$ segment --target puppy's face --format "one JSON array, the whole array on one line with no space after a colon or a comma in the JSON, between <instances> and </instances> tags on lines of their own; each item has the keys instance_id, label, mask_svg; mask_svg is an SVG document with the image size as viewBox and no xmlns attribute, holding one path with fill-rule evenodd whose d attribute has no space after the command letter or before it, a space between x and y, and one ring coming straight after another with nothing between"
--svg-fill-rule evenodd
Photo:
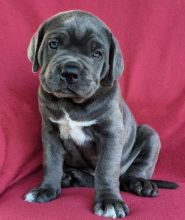
<instances>
[{"instance_id":1,"label":"puppy's face","mask_svg":"<svg viewBox=\"0 0 185 220\"><path fill-rule=\"evenodd\" d=\"M97 28L92 28L95 26L88 27L83 19L79 22L80 19L78 18L73 19L70 21L66 20L61 26L55 27L52 30L51 28L46 32L43 44L42 51L42 63L41 82L43 86L47 91L52 93L60 97L70 97L78 99L90 97L99 88L100 84L101 74L107 71L108 63L109 46L107 37L105 32L102 30L100 35L98 32ZM75 23L75 19L79 20Z\"/></svg>"},{"instance_id":2,"label":"puppy's face","mask_svg":"<svg viewBox=\"0 0 185 220\"><path fill-rule=\"evenodd\" d=\"M102 84L110 86L116 78L121 72L123 67L121 52L118 45L113 38L111 33L103 23L95 17L89 14L79 11L69 11L71 12L61 13L53 17L44 23L33 37L28 50L28 55L33 63L33 70L37 71L40 65L41 69L40 81L42 86L45 91L59 97L71 98L76 102L82 102L92 96L102 85ZM112 65L118 65L115 67Z\"/></svg>"}]
</instances>

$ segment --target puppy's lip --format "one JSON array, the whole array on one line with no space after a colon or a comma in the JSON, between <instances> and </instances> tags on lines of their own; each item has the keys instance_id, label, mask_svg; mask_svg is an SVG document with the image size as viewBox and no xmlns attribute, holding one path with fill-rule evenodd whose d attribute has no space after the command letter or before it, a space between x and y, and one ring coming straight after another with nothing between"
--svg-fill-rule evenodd
<instances>
[{"instance_id":1,"label":"puppy's lip","mask_svg":"<svg viewBox=\"0 0 185 220\"><path fill-rule=\"evenodd\" d=\"M75 102L79 103L83 102L80 100L85 100L91 97L93 89L91 88L84 94L79 93L81 92L76 91L76 89L75 88L71 88L68 84L66 88L63 88L63 92L61 87L61 89L53 90L51 89L49 85L48 86L46 82L43 84L42 85L43 89L48 93L52 94L57 97L60 98L71 98L75 100Z\"/></svg>"},{"instance_id":2,"label":"puppy's lip","mask_svg":"<svg viewBox=\"0 0 185 220\"><path fill-rule=\"evenodd\" d=\"M72 98L73 102L80 104L84 102L90 98L91 98L93 93L93 89L91 88L89 92L84 96L83 97L81 96L77 96L79 97Z\"/></svg>"},{"instance_id":3,"label":"puppy's lip","mask_svg":"<svg viewBox=\"0 0 185 220\"><path fill-rule=\"evenodd\" d=\"M58 92L52 92L53 95L59 98L71 98L75 103L79 103L79 104L84 102L86 100L91 97L92 89L88 92L89 93L83 96L76 93L70 90L69 89L69 94L67 91L66 93L64 92L59 91L61 92L56 91Z\"/></svg>"},{"instance_id":4,"label":"puppy's lip","mask_svg":"<svg viewBox=\"0 0 185 220\"><path fill-rule=\"evenodd\" d=\"M72 98L74 96L70 96L68 93L67 95L63 93L55 92L51 93L58 98Z\"/></svg>"},{"instance_id":5,"label":"puppy's lip","mask_svg":"<svg viewBox=\"0 0 185 220\"><path fill-rule=\"evenodd\" d=\"M50 93L52 93L52 94L59 98L73 98L77 96L72 92L71 91L67 92L58 91L54 91Z\"/></svg>"},{"instance_id":6,"label":"puppy's lip","mask_svg":"<svg viewBox=\"0 0 185 220\"><path fill-rule=\"evenodd\" d=\"M68 90L67 91L63 91L60 89L54 90L53 91L51 87L50 89L50 86L45 82L46 83L41 83L42 86L44 90L48 93L52 94L57 97L60 98L64 97L63 98L67 97L69 98L76 97L76 95L73 91L68 88L64 88Z\"/></svg>"},{"instance_id":7,"label":"puppy's lip","mask_svg":"<svg viewBox=\"0 0 185 220\"><path fill-rule=\"evenodd\" d=\"M77 97L76 98L72 98L72 99L74 102L79 104L83 103L86 99L85 98Z\"/></svg>"}]
</instances>

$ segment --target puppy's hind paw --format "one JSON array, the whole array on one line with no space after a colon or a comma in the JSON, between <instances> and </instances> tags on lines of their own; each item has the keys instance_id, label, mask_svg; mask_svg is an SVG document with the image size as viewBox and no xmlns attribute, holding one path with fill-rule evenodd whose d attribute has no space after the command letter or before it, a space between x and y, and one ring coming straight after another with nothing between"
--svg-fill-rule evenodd
<instances>
[{"instance_id":1,"label":"puppy's hind paw","mask_svg":"<svg viewBox=\"0 0 185 220\"><path fill-rule=\"evenodd\" d=\"M121 190L130 192L140 196L149 197L156 197L158 194L158 188L156 184L153 181L141 178L130 177L123 179L123 180L120 185Z\"/></svg>"}]
</instances>

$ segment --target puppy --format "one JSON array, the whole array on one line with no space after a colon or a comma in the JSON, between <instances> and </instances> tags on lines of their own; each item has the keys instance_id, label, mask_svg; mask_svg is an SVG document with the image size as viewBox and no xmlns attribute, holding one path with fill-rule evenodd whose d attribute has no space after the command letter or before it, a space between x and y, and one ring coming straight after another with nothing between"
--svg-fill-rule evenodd
<instances>
[{"instance_id":1,"label":"puppy","mask_svg":"<svg viewBox=\"0 0 185 220\"><path fill-rule=\"evenodd\" d=\"M120 194L121 189L141 196L150 197L158 196L158 187L165 188L176 188L177 184L163 181L150 180L154 170L160 148L160 138L154 129L147 125L138 125L127 105L121 98L118 79L123 71L124 64L119 44L107 26L93 15L82 11L69 11L55 15L42 24L31 40L28 50L28 56L33 65L33 71L37 72L40 68L39 106L42 118L42 138L44 150L44 175L41 184L25 195L25 201L43 203L57 198L61 192L61 187L80 186L95 187L94 213L100 216L118 218L125 217L129 211Z\"/></svg>"}]
</instances>

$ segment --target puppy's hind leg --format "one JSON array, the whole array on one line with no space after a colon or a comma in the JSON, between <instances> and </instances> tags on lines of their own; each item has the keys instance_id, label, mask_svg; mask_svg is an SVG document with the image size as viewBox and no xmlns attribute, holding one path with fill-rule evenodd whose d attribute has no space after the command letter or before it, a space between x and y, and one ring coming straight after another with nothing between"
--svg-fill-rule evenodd
<instances>
[{"instance_id":1,"label":"puppy's hind leg","mask_svg":"<svg viewBox=\"0 0 185 220\"><path fill-rule=\"evenodd\" d=\"M94 177L91 173L87 172L85 172L82 170L74 168L69 168L71 169L67 169L64 174L62 180L62 187L94 187Z\"/></svg>"},{"instance_id":2,"label":"puppy's hind leg","mask_svg":"<svg viewBox=\"0 0 185 220\"><path fill-rule=\"evenodd\" d=\"M120 188L121 190L130 192L138 195L141 196L153 197L158 195L158 189L156 183L151 180L150 179L154 171L160 149L160 140L158 135L153 129L146 125L140 125L142 126L138 126L137 135L137 136L134 148L138 148L141 149L140 153L125 173L121 175L120 180Z\"/></svg>"}]
</instances>

